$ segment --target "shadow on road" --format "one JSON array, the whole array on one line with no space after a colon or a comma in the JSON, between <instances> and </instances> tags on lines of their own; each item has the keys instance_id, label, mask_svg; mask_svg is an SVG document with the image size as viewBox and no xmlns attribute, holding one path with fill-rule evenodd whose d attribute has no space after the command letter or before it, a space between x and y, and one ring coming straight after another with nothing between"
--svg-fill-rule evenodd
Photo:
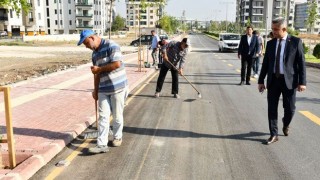
<instances>
[{"instance_id":1,"label":"shadow on road","mask_svg":"<svg viewBox=\"0 0 320 180\"><path fill-rule=\"evenodd\" d=\"M134 134L146 135L163 137L167 137L188 138L207 138L224 139L243 140L250 141L254 141L261 142L261 143L265 142L265 138L261 139L262 138L256 138L259 137L269 135L269 133L256 132L252 131L248 133L237 134L227 135L220 135L208 134L200 133L189 131L180 130L162 129L145 128L135 127L131 127L125 126L123 130L123 132Z\"/></svg>"}]
</instances>

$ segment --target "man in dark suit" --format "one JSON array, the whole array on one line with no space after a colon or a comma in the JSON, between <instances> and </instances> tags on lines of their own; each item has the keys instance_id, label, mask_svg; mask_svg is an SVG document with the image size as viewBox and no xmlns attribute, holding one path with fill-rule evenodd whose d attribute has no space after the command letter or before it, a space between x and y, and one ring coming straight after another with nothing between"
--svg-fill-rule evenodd
<instances>
[{"instance_id":1,"label":"man in dark suit","mask_svg":"<svg viewBox=\"0 0 320 180\"><path fill-rule=\"evenodd\" d=\"M243 35L241 38L238 50L238 58L241 59L241 81L239 85L243 85L245 80L246 80L246 85L250 85L250 78L251 74L252 62L253 57L257 57L259 56L260 48L257 36L256 36L252 34L253 30L252 26L247 26L246 33L246 35ZM247 74L246 72L247 70Z\"/></svg>"},{"instance_id":2,"label":"man in dark suit","mask_svg":"<svg viewBox=\"0 0 320 180\"><path fill-rule=\"evenodd\" d=\"M268 41L266 50L258 82L258 88L261 93L267 88L268 112L269 128L271 136L266 142L268 144L278 141L278 106L280 95L282 94L284 113L284 117L282 118L283 124L283 132L286 137L289 133L289 126L295 112L296 90L300 92L304 91L306 88L306 71L304 53L301 39L288 34L285 19L280 17L273 20L272 23L272 31L275 39ZM264 85L264 80L267 74L267 85Z\"/></svg>"}]
</instances>

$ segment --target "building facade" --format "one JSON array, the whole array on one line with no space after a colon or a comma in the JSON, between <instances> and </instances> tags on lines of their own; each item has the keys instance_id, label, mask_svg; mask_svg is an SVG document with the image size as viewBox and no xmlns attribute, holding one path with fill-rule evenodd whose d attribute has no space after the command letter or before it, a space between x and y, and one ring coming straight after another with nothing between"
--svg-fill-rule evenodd
<instances>
[{"instance_id":1,"label":"building facade","mask_svg":"<svg viewBox=\"0 0 320 180\"><path fill-rule=\"evenodd\" d=\"M0 7L0 31L2 30L7 31L9 36L32 35L39 35L70 34L79 33L84 29L92 29L99 34L106 33L113 21L115 12L115 4L110 2L112 0L28 0L30 7L29 13L23 12L18 17L15 11L7 7Z\"/></svg>"},{"instance_id":2,"label":"building facade","mask_svg":"<svg viewBox=\"0 0 320 180\"><path fill-rule=\"evenodd\" d=\"M162 14L163 5L155 4L153 4L154 0L149 0L145 3L149 4L144 8L142 8L140 0L126 0L126 12L127 16L126 21L126 25L129 29L129 31L136 31L140 28L141 28L143 32L141 33L146 33L145 31L156 28L158 24L158 22Z\"/></svg>"},{"instance_id":3,"label":"building facade","mask_svg":"<svg viewBox=\"0 0 320 180\"><path fill-rule=\"evenodd\" d=\"M280 16L286 18L288 27L293 27L294 23L294 16L295 4L294 0L241 0L237 0L237 17L236 21L241 24L242 27L249 23L256 28L261 29L265 29L267 24L267 29L271 29L271 20L275 18Z\"/></svg>"},{"instance_id":4,"label":"building facade","mask_svg":"<svg viewBox=\"0 0 320 180\"><path fill-rule=\"evenodd\" d=\"M307 14L308 8L308 3L297 3L295 7L295 17L294 22L295 20L294 26L296 30L303 31L307 31L307 28L306 21L308 17L308 12Z\"/></svg>"}]
</instances>

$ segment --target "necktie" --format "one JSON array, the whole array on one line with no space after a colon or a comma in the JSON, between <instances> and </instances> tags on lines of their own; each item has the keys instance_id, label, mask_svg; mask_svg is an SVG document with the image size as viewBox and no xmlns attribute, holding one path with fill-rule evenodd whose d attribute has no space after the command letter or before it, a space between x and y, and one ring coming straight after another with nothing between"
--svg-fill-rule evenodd
<instances>
[{"instance_id":1,"label":"necktie","mask_svg":"<svg viewBox=\"0 0 320 180\"><path fill-rule=\"evenodd\" d=\"M279 39L279 42L277 50L276 59L276 63L275 72L277 79L280 75L280 61L281 47L281 43L282 39Z\"/></svg>"}]
</instances>

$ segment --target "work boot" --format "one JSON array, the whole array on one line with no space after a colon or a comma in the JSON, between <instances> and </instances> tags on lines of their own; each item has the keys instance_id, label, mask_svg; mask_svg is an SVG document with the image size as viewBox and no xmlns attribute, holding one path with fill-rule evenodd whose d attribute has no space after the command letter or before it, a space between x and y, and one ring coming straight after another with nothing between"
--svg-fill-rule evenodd
<instances>
[{"instance_id":1,"label":"work boot","mask_svg":"<svg viewBox=\"0 0 320 180\"><path fill-rule=\"evenodd\" d=\"M112 141L112 145L115 147L117 147L121 146L122 142L122 139L115 139Z\"/></svg>"},{"instance_id":2,"label":"work boot","mask_svg":"<svg viewBox=\"0 0 320 180\"><path fill-rule=\"evenodd\" d=\"M94 147L88 149L88 153L93 154L105 153L109 151L109 149L107 145L98 145Z\"/></svg>"},{"instance_id":3,"label":"work boot","mask_svg":"<svg viewBox=\"0 0 320 180\"><path fill-rule=\"evenodd\" d=\"M160 95L160 93L158 92L155 93L155 98L158 98Z\"/></svg>"}]
</instances>

